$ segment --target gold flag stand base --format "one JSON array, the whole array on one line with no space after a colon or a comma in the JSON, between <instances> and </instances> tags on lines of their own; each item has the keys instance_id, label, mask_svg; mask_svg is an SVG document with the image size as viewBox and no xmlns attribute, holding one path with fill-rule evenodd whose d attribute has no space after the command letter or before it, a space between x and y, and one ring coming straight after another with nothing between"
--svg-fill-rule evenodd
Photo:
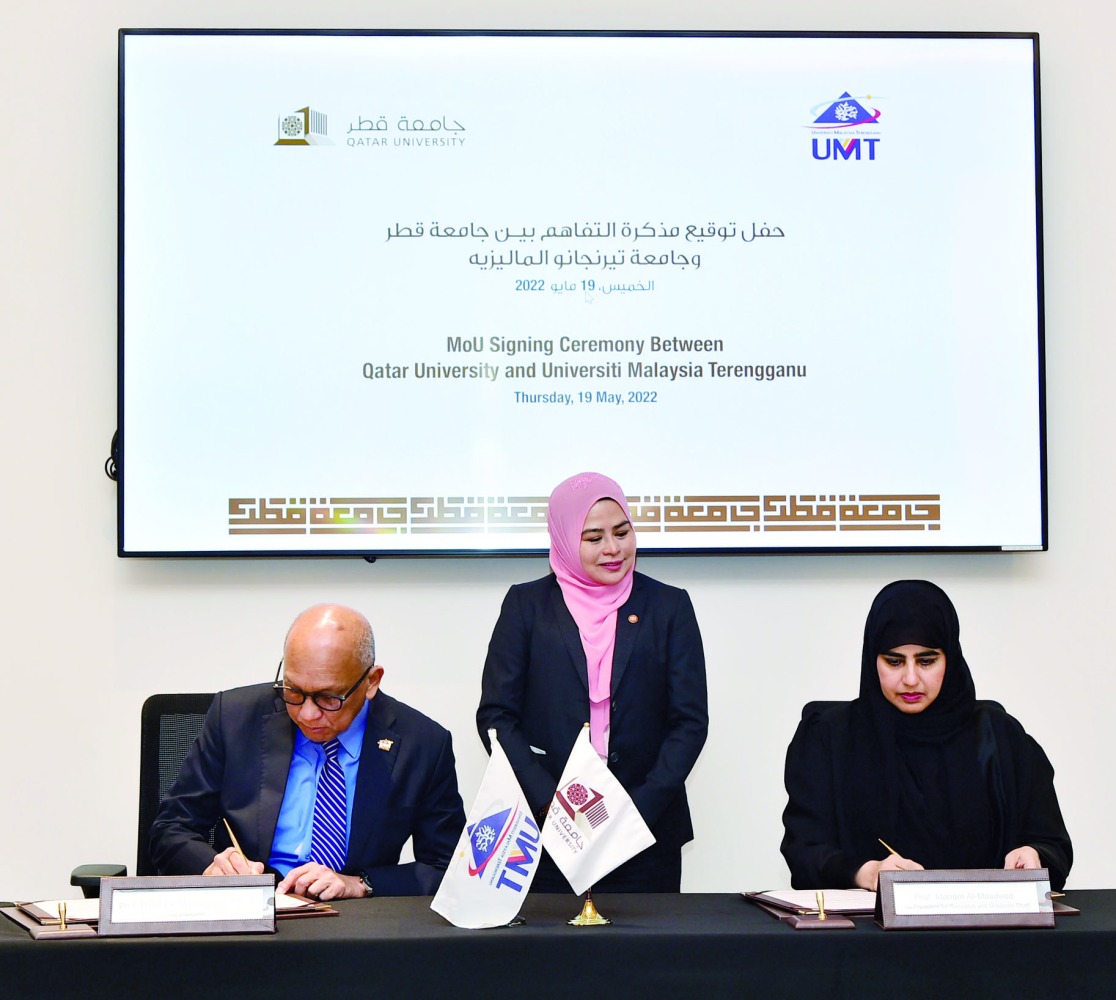
<instances>
[{"instance_id":1,"label":"gold flag stand base","mask_svg":"<svg viewBox=\"0 0 1116 1000\"><path fill-rule=\"evenodd\" d=\"M577 917L567 920L567 924L571 926L600 926L612 924L610 919L601 915L596 908L592 898L592 893L591 889L587 891L585 901L581 911Z\"/></svg>"}]
</instances>

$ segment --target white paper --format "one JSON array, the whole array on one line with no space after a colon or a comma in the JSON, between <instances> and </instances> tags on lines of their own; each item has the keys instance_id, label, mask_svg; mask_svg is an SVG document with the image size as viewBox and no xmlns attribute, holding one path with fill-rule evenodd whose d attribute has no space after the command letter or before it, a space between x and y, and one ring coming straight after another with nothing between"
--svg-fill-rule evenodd
<instances>
[{"instance_id":1,"label":"white paper","mask_svg":"<svg viewBox=\"0 0 1116 1000\"><path fill-rule=\"evenodd\" d=\"M99 898L83 898L73 899L39 901L34 904L54 917L58 918L58 908L60 903L65 903L67 911L67 921L82 922L96 922L99 917Z\"/></svg>"},{"instance_id":2,"label":"white paper","mask_svg":"<svg viewBox=\"0 0 1116 1000\"><path fill-rule=\"evenodd\" d=\"M833 890L804 890L783 889L779 890L765 890L763 895L777 901L789 909L800 911L817 911L817 891L824 892L824 905L827 913L861 912L875 910L876 894L867 890L857 889Z\"/></svg>"}]
</instances>

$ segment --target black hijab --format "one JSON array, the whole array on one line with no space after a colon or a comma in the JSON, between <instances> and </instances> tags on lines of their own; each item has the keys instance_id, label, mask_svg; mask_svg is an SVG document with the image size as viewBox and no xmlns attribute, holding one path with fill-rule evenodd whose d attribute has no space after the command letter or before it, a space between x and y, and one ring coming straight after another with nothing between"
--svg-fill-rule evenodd
<instances>
[{"instance_id":1,"label":"black hijab","mask_svg":"<svg viewBox=\"0 0 1116 1000\"><path fill-rule=\"evenodd\" d=\"M901 726L903 731L944 737L967 723L976 707L975 687L959 641L959 623L955 607L942 589L927 581L903 580L886 585L876 596L866 621L862 651L859 699L870 707L875 726L882 731L892 731ZM943 650L946 661L946 671L941 691L935 700L921 712L907 715L899 711L882 694L877 667L877 655L908 644Z\"/></svg>"},{"instance_id":2,"label":"black hijab","mask_svg":"<svg viewBox=\"0 0 1116 1000\"><path fill-rule=\"evenodd\" d=\"M974 683L960 646L958 614L949 598L939 587L926 581L906 580L889 584L876 596L866 621L861 662L860 695L855 704L859 728L866 730L854 749L856 798L861 800L866 824L876 824L877 833L901 854L928 867L999 867L997 824L986 777L978 761L977 708ZM881 689L877 667L878 654L909 644L944 650L946 665L942 687L936 699L920 713L903 713L886 699Z\"/></svg>"}]
</instances>

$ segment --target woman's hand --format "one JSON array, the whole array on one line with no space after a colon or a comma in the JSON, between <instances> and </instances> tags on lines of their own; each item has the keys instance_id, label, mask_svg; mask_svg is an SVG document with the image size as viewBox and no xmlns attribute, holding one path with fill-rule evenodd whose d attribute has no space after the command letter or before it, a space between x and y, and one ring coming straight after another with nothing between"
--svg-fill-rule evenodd
<instances>
[{"instance_id":1,"label":"woman's hand","mask_svg":"<svg viewBox=\"0 0 1116 1000\"><path fill-rule=\"evenodd\" d=\"M1004 862L1004 869L1037 869L1043 867L1042 863L1037 851L1033 847L1023 846L1013 850L1006 855Z\"/></svg>"},{"instance_id":2,"label":"woman's hand","mask_svg":"<svg viewBox=\"0 0 1116 1000\"><path fill-rule=\"evenodd\" d=\"M855 886L872 891L876 891L878 887L878 879L880 871L905 870L923 870L923 866L916 862L898 855L890 854L881 861L868 861L858 869L855 878Z\"/></svg>"}]
</instances>

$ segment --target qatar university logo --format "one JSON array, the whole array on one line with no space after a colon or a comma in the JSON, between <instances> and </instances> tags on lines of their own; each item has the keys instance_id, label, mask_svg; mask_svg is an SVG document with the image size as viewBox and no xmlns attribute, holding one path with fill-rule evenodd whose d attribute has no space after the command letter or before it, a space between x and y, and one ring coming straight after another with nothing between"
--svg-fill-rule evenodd
<instances>
[{"instance_id":1,"label":"qatar university logo","mask_svg":"<svg viewBox=\"0 0 1116 1000\"><path fill-rule=\"evenodd\" d=\"M328 136L328 117L325 113L313 110L308 106L279 117L277 126L278 130L278 138L274 145L287 146L333 145Z\"/></svg>"},{"instance_id":2,"label":"qatar university logo","mask_svg":"<svg viewBox=\"0 0 1116 1000\"><path fill-rule=\"evenodd\" d=\"M559 788L556 793L556 800L574 822L579 826L587 824L591 830L607 821L609 817L603 794L574 779L563 788Z\"/></svg>"}]
</instances>

